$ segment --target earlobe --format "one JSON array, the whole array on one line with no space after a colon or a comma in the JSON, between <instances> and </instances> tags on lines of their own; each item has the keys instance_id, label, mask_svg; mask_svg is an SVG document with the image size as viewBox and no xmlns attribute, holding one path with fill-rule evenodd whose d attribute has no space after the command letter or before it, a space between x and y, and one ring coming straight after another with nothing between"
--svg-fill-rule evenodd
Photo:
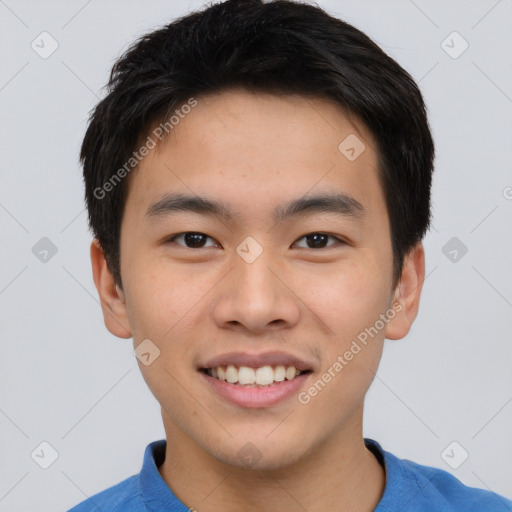
<instances>
[{"instance_id":1,"label":"earlobe","mask_svg":"<svg viewBox=\"0 0 512 512\"><path fill-rule=\"evenodd\" d=\"M98 292L102 309L105 324L108 330L114 335L120 338L129 338L133 336L129 324L124 293L120 287L115 283L113 276L108 267L103 250L100 245L97 239L94 239L90 248L90 253L92 268L94 282Z\"/></svg>"},{"instance_id":2,"label":"earlobe","mask_svg":"<svg viewBox=\"0 0 512 512\"><path fill-rule=\"evenodd\" d=\"M394 299L394 303L400 305L392 307L396 312L395 316L390 320L386 328L385 337L389 339L400 339L406 336L410 329L417 315L419 307L420 297L425 276L425 259L423 246L420 241L405 257L402 269L401 279L395 290Z\"/></svg>"}]
</instances>

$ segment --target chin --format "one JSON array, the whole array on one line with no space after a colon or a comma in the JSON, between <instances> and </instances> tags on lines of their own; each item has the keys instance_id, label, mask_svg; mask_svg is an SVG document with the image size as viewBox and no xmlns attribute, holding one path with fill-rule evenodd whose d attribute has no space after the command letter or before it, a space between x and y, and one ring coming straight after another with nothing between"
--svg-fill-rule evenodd
<instances>
[{"instance_id":1,"label":"chin","mask_svg":"<svg viewBox=\"0 0 512 512\"><path fill-rule=\"evenodd\" d=\"M226 445L218 445L209 450L210 454L218 460L232 467L253 471L267 471L284 469L296 463L308 454L307 443L303 435L299 437L284 434L280 436L275 432L266 437L266 432L272 432L270 429L255 435L240 435L230 439ZM270 439L274 435L274 439Z\"/></svg>"}]
</instances>

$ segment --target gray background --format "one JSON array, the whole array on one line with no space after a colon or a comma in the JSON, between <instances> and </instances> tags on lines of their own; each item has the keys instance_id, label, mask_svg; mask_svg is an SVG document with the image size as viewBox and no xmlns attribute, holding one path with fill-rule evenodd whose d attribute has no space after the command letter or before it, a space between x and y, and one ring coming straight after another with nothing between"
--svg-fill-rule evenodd
<instances>
[{"instance_id":1,"label":"gray background","mask_svg":"<svg viewBox=\"0 0 512 512\"><path fill-rule=\"evenodd\" d=\"M139 471L147 443L165 437L158 405L142 379L132 349L132 340L118 340L105 329L90 270L88 234L78 153L89 111L101 96L112 63L135 37L203 4L199 1L56 1L0 0L0 87L1 151L0 226L2 238L0 266L1 357L0 434L0 511L61 511ZM512 4L511 0L451 1L324 1L317 4L362 29L414 76L424 94L437 147L436 171L433 191L434 227L425 239L427 273L419 315L407 339L386 342L383 360L366 402L365 436L374 438L395 455L450 471L465 483L512 497L512 342L512 228L511 122L512 118L512 30ZM45 30L59 43L56 51L44 60L30 45ZM38 243L43 236L49 238L58 251L44 256ZM52 453L42 442L48 442L59 455L49 469L41 469ZM460 461L464 449L470 456L456 470L446 464ZM456 31L470 44L467 50L455 59L464 42L451 32ZM440 455L453 440L459 443L447 451L450 457ZM462 257L461 243L469 250Z\"/></svg>"}]
</instances>

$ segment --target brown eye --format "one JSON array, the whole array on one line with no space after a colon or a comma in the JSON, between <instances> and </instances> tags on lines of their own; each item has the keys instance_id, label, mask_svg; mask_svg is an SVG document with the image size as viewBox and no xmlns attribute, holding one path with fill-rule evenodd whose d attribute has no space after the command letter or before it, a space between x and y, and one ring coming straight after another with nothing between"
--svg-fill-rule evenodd
<instances>
[{"instance_id":1,"label":"brown eye","mask_svg":"<svg viewBox=\"0 0 512 512\"><path fill-rule=\"evenodd\" d=\"M173 242L186 247L187 248L195 249L200 248L216 246L215 244L208 246L204 246L207 239L214 240L210 237L202 233L196 232L185 232L173 236L166 241L169 242ZM176 240L181 240L183 243L176 242Z\"/></svg>"},{"instance_id":2,"label":"brown eye","mask_svg":"<svg viewBox=\"0 0 512 512\"><path fill-rule=\"evenodd\" d=\"M307 246L300 248L315 249L321 249L326 248L326 245L329 238L333 239L342 244L345 243L341 239L335 236L324 233L318 232L320 233L313 233L302 236L299 240L305 239ZM335 243L330 245L336 245Z\"/></svg>"}]
</instances>

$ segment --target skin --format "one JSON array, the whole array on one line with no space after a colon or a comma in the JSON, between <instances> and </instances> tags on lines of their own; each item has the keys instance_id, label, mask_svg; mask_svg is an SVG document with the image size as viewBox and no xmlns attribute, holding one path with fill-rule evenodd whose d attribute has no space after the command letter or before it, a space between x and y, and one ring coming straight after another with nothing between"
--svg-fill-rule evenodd
<instances>
[{"instance_id":1,"label":"skin","mask_svg":"<svg viewBox=\"0 0 512 512\"><path fill-rule=\"evenodd\" d=\"M384 195L377 176L376 142L367 127L327 100L251 93L239 89L198 97L198 104L174 129L171 136L146 157L131 177L121 231L121 287L115 284L97 240L91 244L92 267L108 330L117 337L134 339L134 347L149 338L161 352L149 367L138 362L144 379L161 406L167 442L166 461L158 468L162 477L182 502L201 511L257 511L263 504L266 511L373 511L385 487L385 471L362 441L363 400L377 370L385 338L398 340L407 334L417 314L425 269L423 245L419 243L406 255L399 286L393 289L390 229ZM307 390L350 346L359 333L376 322L395 302L403 308L306 406L298 402L296 394L271 407L252 409L234 406L206 387L196 367L207 359L231 351L261 352L280 349L314 362L315 371L300 390ZM324 212L273 223L270 215L275 207L302 196L333 191L351 195L365 207L363 219ZM191 193L227 202L240 216L232 223L186 211L148 220L144 212L166 192ZM337 147L350 134L356 134L367 148L355 161L349 161ZM247 236L252 236L264 250L254 262L248 264L235 250ZM184 238L168 243L170 236L190 231L204 233L203 247L187 247ZM249 469L236 454L250 441L262 457ZM328 233L349 243L329 237L321 249L303 238L310 233Z\"/></svg>"}]
</instances>

